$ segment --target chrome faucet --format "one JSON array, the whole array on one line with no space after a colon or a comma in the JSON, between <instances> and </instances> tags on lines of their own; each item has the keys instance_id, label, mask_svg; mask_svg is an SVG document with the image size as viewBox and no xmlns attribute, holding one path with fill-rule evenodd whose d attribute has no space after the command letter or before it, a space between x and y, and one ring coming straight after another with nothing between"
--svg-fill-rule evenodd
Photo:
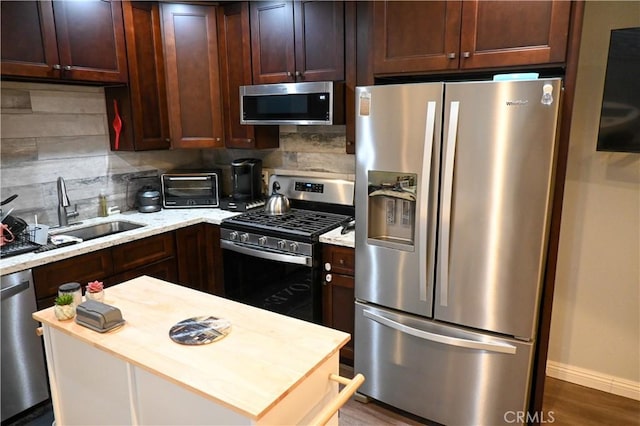
<instances>
[{"instance_id":1,"label":"chrome faucet","mask_svg":"<svg viewBox=\"0 0 640 426\"><path fill-rule=\"evenodd\" d=\"M67 193L65 181L62 177L58 177L57 183L58 199L58 214L59 226L66 226L69 224L68 219L70 218L77 217L79 214L77 210L77 204L74 210L69 213L66 208L70 206L70 202Z\"/></svg>"}]
</instances>

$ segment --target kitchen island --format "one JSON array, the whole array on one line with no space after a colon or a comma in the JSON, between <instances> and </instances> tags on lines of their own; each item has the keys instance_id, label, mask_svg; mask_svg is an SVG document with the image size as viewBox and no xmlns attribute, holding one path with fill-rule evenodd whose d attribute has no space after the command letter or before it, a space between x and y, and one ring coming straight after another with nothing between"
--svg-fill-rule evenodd
<instances>
[{"instance_id":1,"label":"kitchen island","mask_svg":"<svg viewBox=\"0 0 640 426\"><path fill-rule=\"evenodd\" d=\"M56 425L89 424L305 424L327 421L337 424L336 410L362 382L362 375L350 381L338 377L339 349L350 339L348 334L144 276L105 289L105 303L121 309L124 326L105 333L97 333L72 321L57 321L52 307L35 313L32 318L42 323ZM204 345L181 345L170 340L169 330L176 323L195 316L213 316L231 321L231 332L220 340ZM339 394L337 381L348 385Z\"/></svg>"}]
</instances>

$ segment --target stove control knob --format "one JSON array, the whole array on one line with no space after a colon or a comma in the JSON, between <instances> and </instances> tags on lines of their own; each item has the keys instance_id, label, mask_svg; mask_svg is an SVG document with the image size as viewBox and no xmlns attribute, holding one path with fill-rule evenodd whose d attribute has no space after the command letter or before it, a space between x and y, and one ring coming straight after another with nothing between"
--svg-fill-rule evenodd
<instances>
[{"instance_id":1,"label":"stove control knob","mask_svg":"<svg viewBox=\"0 0 640 426\"><path fill-rule=\"evenodd\" d=\"M298 252L299 247L297 242L292 242L289 247L290 252L294 252L292 253Z\"/></svg>"},{"instance_id":2,"label":"stove control knob","mask_svg":"<svg viewBox=\"0 0 640 426\"><path fill-rule=\"evenodd\" d=\"M278 249L284 250L286 247L286 242L285 240L281 240L277 242L277 245Z\"/></svg>"},{"instance_id":3,"label":"stove control knob","mask_svg":"<svg viewBox=\"0 0 640 426\"><path fill-rule=\"evenodd\" d=\"M248 241L249 239L249 235L248 233L244 233L240 235L240 241L243 242L243 243Z\"/></svg>"},{"instance_id":4,"label":"stove control knob","mask_svg":"<svg viewBox=\"0 0 640 426\"><path fill-rule=\"evenodd\" d=\"M234 231L233 231L229 233L229 239L233 241L238 239L238 232Z\"/></svg>"},{"instance_id":5,"label":"stove control knob","mask_svg":"<svg viewBox=\"0 0 640 426\"><path fill-rule=\"evenodd\" d=\"M262 236L258 238L258 244L262 246L266 245L267 243L267 238L266 236Z\"/></svg>"}]
</instances>

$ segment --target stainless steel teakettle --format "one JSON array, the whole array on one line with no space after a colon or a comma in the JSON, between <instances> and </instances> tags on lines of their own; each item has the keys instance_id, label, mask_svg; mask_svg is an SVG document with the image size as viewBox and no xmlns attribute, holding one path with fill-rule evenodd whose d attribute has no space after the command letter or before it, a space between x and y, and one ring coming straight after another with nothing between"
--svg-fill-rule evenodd
<instances>
[{"instance_id":1,"label":"stainless steel teakettle","mask_svg":"<svg viewBox=\"0 0 640 426\"><path fill-rule=\"evenodd\" d=\"M289 212L291 208L289 199L284 195L277 192L280 188L280 184L274 180L272 188L272 194L266 202L264 210L266 214L271 215L282 215Z\"/></svg>"}]
</instances>

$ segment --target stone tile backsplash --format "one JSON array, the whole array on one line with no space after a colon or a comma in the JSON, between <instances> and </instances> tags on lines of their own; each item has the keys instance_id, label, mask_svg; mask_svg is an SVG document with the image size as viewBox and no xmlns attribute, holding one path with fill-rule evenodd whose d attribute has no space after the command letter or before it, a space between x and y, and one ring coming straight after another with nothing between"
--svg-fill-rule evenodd
<instances>
[{"instance_id":1,"label":"stone tile backsplash","mask_svg":"<svg viewBox=\"0 0 640 426\"><path fill-rule=\"evenodd\" d=\"M98 195L103 191L107 196L109 206L118 205L122 211L134 208L135 194L140 187L158 181L148 177L158 176L164 171L179 168L197 168L218 167L223 169L223 194L231 193L230 161L244 157L262 158L264 169L284 169L347 174L355 173L355 156L345 154L345 126L280 126L280 148L269 150L196 149L132 152L114 152L110 150L104 91L101 87L3 81L1 89L0 142L0 199L4 200L12 194L19 194L18 198L4 208L14 208L14 214L30 222L37 213L39 222L53 225L57 224L57 177L63 176L72 206L77 204L81 219L95 217L98 213Z\"/></svg>"}]
</instances>

